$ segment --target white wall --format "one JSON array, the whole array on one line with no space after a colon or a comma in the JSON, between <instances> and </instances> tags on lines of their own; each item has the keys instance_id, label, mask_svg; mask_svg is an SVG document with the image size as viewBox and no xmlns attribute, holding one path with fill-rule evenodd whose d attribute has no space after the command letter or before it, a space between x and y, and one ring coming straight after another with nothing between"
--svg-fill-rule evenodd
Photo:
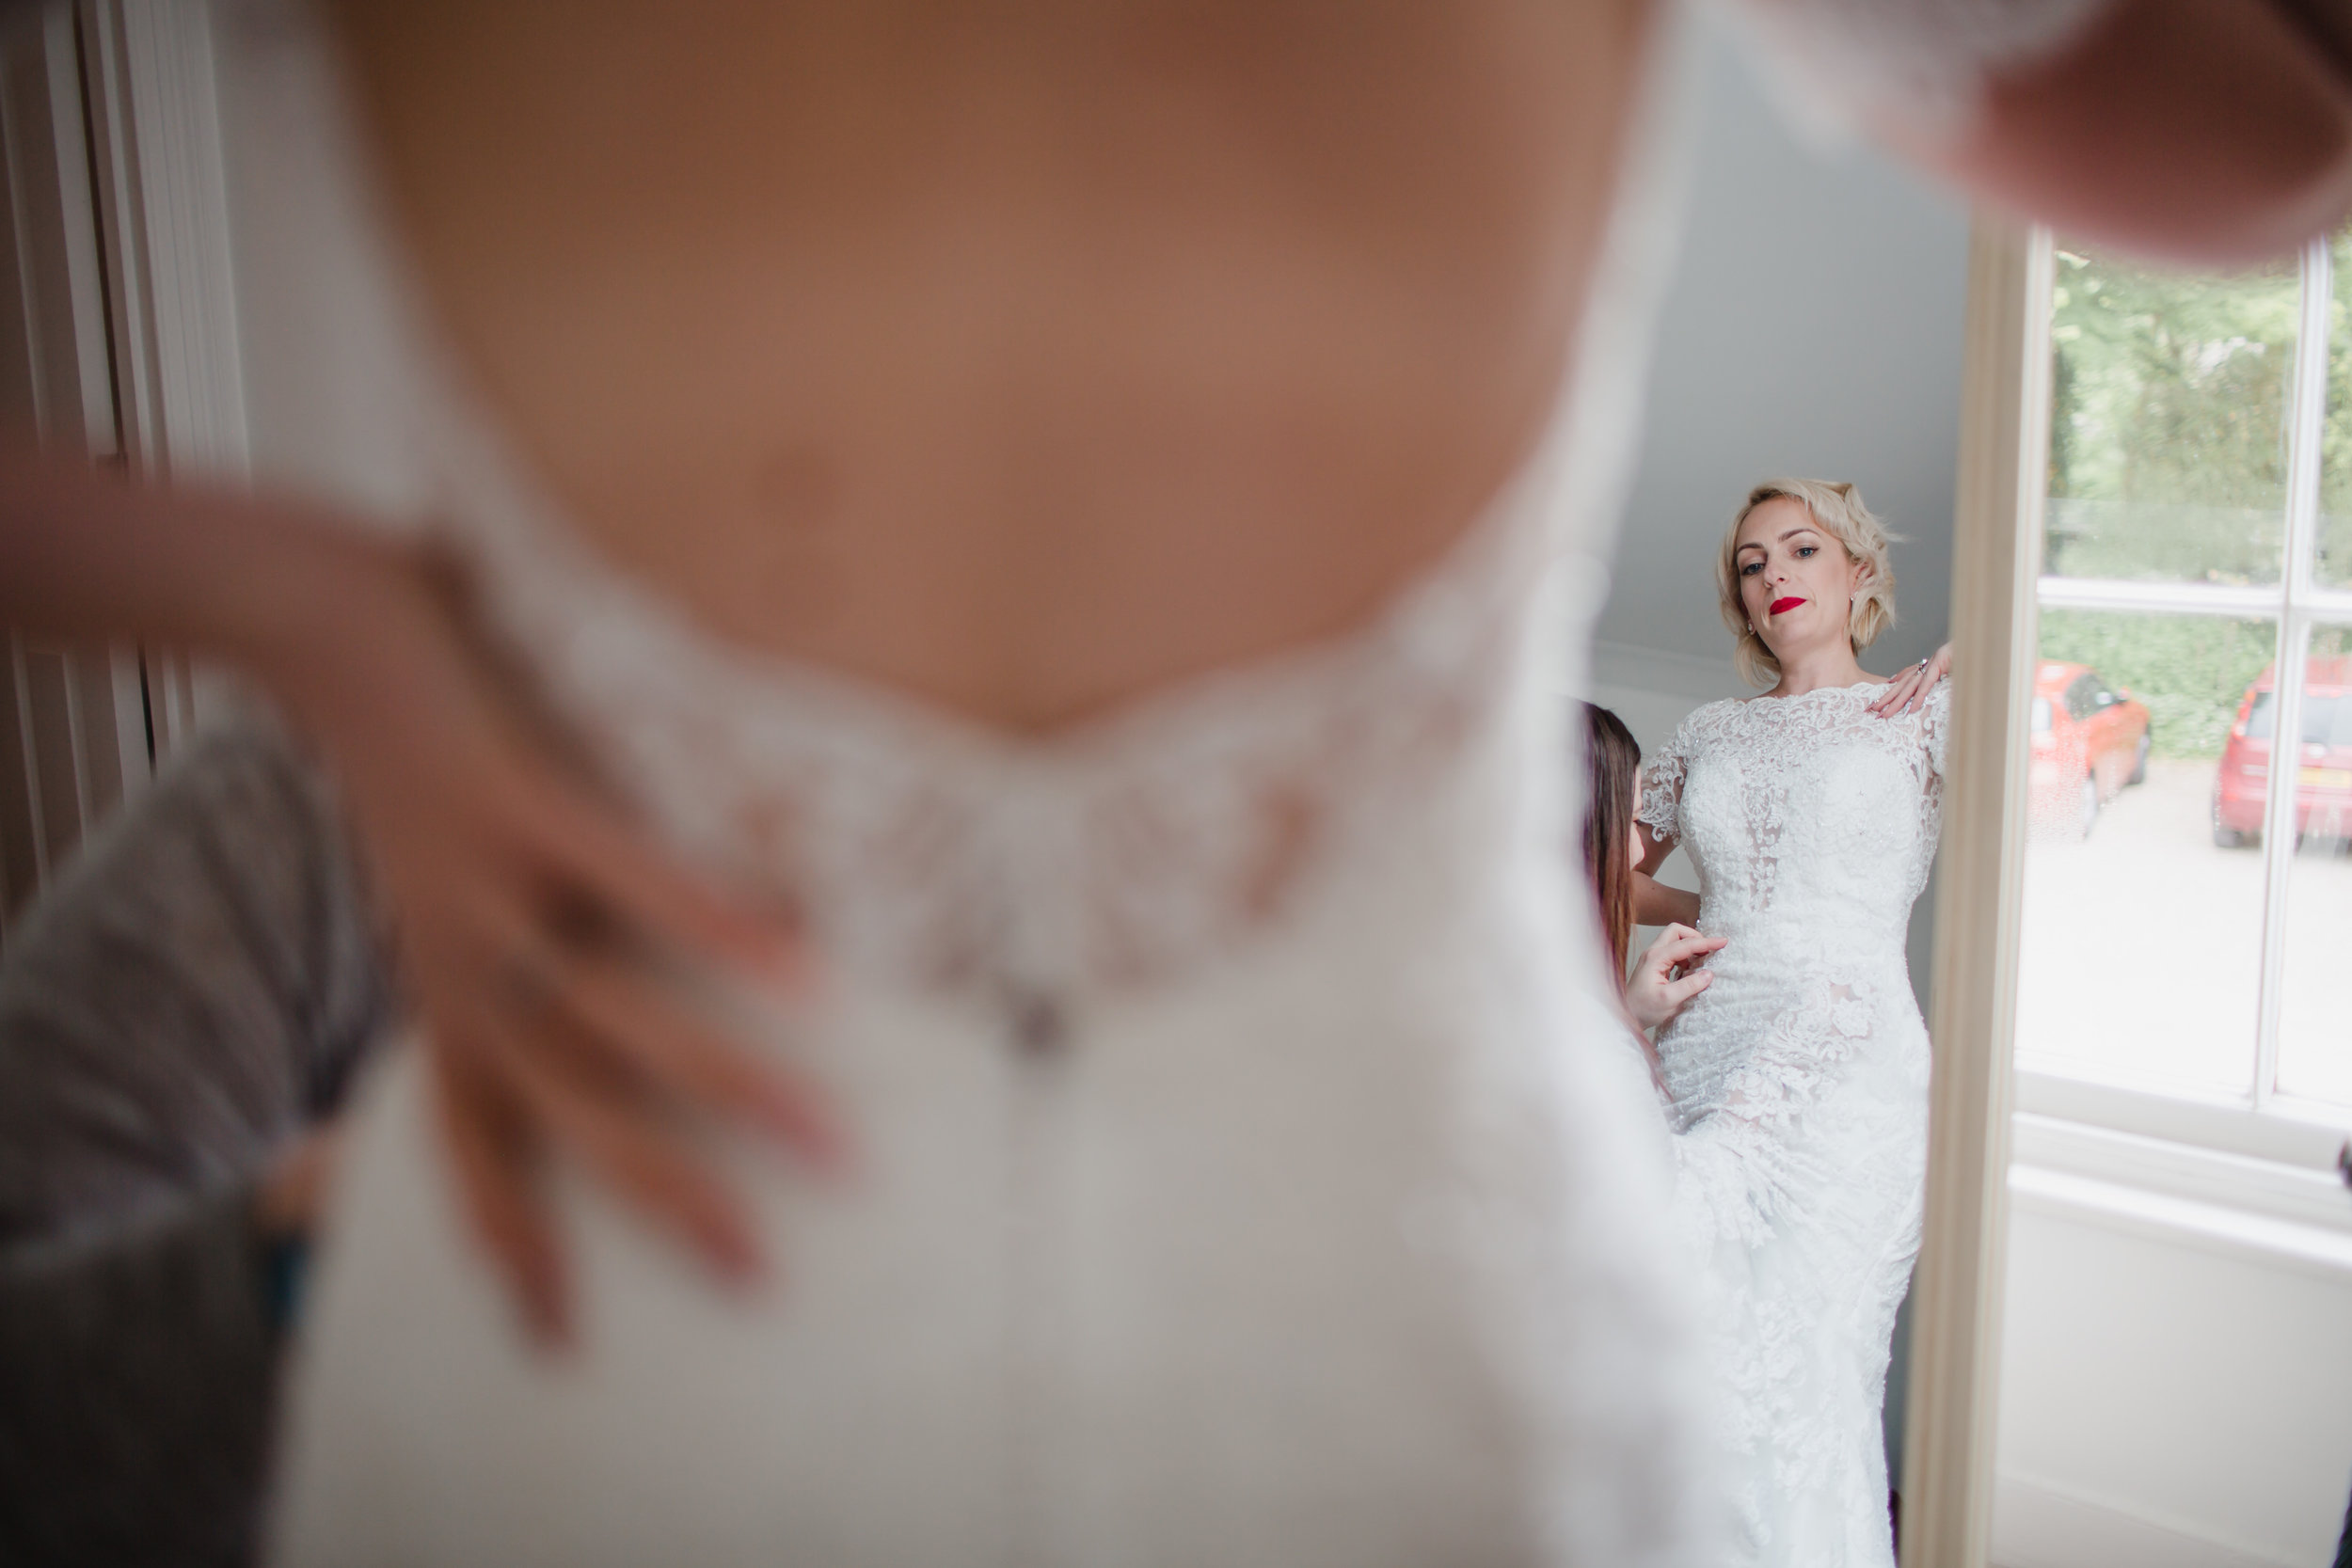
<instances>
[{"instance_id":1,"label":"white wall","mask_svg":"<svg viewBox=\"0 0 2352 1568\"><path fill-rule=\"evenodd\" d=\"M2331 1561L2352 1473L2352 1238L2330 1227L2251 1219L2241 1212L2022 1164L2015 1167L2001 1386L1994 1560L1997 1568L2314 1568ZM2352 1217L2352 1194L2334 1194Z\"/></svg>"}]
</instances>

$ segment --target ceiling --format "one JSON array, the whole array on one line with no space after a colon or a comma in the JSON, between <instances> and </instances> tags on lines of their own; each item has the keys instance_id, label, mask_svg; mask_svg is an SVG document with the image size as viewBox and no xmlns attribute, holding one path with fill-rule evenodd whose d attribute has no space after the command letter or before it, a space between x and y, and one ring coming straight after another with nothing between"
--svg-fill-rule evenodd
<instances>
[{"instance_id":1,"label":"ceiling","mask_svg":"<svg viewBox=\"0 0 2352 1568\"><path fill-rule=\"evenodd\" d=\"M1899 622L1863 660L1882 672L1928 653L1944 639L1958 425L1968 225L1964 202L1863 148L1818 149L1794 135L1740 52L1719 35L1701 40L1698 96L1703 104L1684 241L1660 324L1644 439L1599 637L1623 647L1728 659L1730 641L1716 613L1711 563L1724 529L1751 484L1773 474L1851 480L1903 542L1895 550Z\"/></svg>"}]
</instances>

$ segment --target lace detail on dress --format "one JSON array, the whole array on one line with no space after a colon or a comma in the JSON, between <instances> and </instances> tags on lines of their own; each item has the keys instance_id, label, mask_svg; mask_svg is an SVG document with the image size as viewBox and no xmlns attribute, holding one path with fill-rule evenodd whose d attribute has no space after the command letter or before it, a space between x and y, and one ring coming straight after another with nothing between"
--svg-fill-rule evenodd
<instances>
[{"instance_id":1,"label":"lace detail on dress","mask_svg":"<svg viewBox=\"0 0 2352 1568\"><path fill-rule=\"evenodd\" d=\"M1816 1563L1874 1559L1797 1555L1772 1504L1780 1498L1836 1494L1855 1443L1854 1421L1867 1421L1883 1402L1887 1338L1918 1238L1908 1206L1898 1202L1891 1231L1883 1207L1865 1203L1854 1219L1821 1198L1849 1179L1854 1149L1883 1135L1842 1096L1841 1071L1873 1044L1883 985L1861 970L1823 963L1809 970L1800 1002L1774 1021L1754 1055L1733 1075L1721 1106L1679 1139L1676 1226L1699 1257L1712 1258L1710 1316L1735 1348L1723 1369L1731 1395L1719 1413L1719 1431L1748 1481L1734 1496L1749 1560ZM1856 1359L1876 1366L1848 1403L1824 1386L1817 1360L1832 1306L1861 1321ZM1817 1280L1775 1278L1774 1260L1795 1258L1824 1270ZM1867 1267L1899 1251L1904 1278L1888 1270L1873 1281ZM1875 1481L1865 1482L1865 1499L1883 1497ZM1881 1524L1883 1511L1872 1506L1863 1519Z\"/></svg>"},{"instance_id":2,"label":"lace detail on dress","mask_svg":"<svg viewBox=\"0 0 2352 1568\"><path fill-rule=\"evenodd\" d=\"M1892 1324L1917 1245L1924 1163L1928 1044L1910 989L1904 947L1908 915L1935 853L1949 694L1939 687L1921 713L1883 720L1866 711L1876 687L1861 685L1793 697L1712 704L1691 714L1650 767L1644 819L1680 839L1702 878L1701 929L1729 941L1708 962L1716 980L1657 1040L1677 1132L1676 1228L1702 1262L1724 1389L1720 1429L1732 1459L1744 1564L1892 1564L1876 1430Z\"/></svg>"},{"instance_id":3,"label":"lace detail on dress","mask_svg":"<svg viewBox=\"0 0 2352 1568\"><path fill-rule=\"evenodd\" d=\"M1686 1145L1681 1177L1689 1199L1685 1211L1703 1231L1754 1246L1769 1241L1791 1204L1836 1175L1796 1133L1803 1116L1814 1107L1832 1076L1871 1036L1882 987L1862 965L1811 964L1798 988L1799 1001L1772 1022L1759 1044L1732 1069L1705 1115L1718 1150L1740 1171L1737 1183L1710 1183L1692 1180L1706 1165L1690 1158L1693 1146Z\"/></svg>"},{"instance_id":4,"label":"lace detail on dress","mask_svg":"<svg viewBox=\"0 0 2352 1568\"><path fill-rule=\"evenodd\" d=\"M1641 798L1635 816L1636 821L1651 828L1661 839L1675 839L1680 836L1679 805L1687 761L1680 748L1685 739L1687 726L1679 727L1662 751L1652 757L1643 768L1640 782Z\"/></svg>"},{"instance_id":5,"label":"lace detail on dress","mask_svg":"<svg viewBox=\"0 0 2352 1568\"><path fill-rule=\"evenodd\" d=\"M1973 120L1991 75L2052 56L2078 36L2113 0L1726 0L1735 17L1747 24L1786 78L1790 111L1820 125L1856 119L1868 125L1898 124L1938 138L1955 137Z\"/></svg>"},{"instance_id":6,"label":"lace detail on dress","mask_svg":"<svg viewBox=\"0 0 2352 1568\"><path fill-rule=\"evenodd\" d=\"M691 856L790 900L813 924L831 958L919 990L961 991L1027 1011L1091 991L1153 983L1232 947L1282 915L1341 844L1375 844L1386 815L1416 807L1507 704L1551 519L1533 497L1549 466L1534 464L1435 572L1413 583L1373 626L1314 648L1182 684L1066 738L1025 743L852 679L720 643L650 592L602 563L477 440L452 429L437 443L465 528L454 542L479 571L495 630L614 784Z\"/></svg>"},{"instance_id":7,"label":"lace detail on dress","mask_svg":"<svg viewBox=\"0 0 2352 1568\"><path fill-rule=\"evenodd\" d=\"M1687 776L1692 759L1710 751L1739 753L1740 787L1713 795L1708 806L1724 826L1735 825L1743 854L1723 867L1754 911L1770 907L1791 814L1791 783L1815 781L1821 754L1852 745L1901 762L1915 779L1908 820L1899 825L1899 836L1915 836L1923 853L1909 858L1903 908L1922 891L1939 831L1944 751L1950 704L1948 685L1938 685L1921 712L1888 720L1867 712L1872 687L1859 685L1785 698L1762 697L1708 704L1688 715L1660 753L1644 769L1640 820L1666 838L1680 838L1688 832ZM1844 824L1851 831L1870 830L1875 824L1856 817Z\"/></svg>"},{"instance_id":8,"label":"lace detail on dress","mask_svg":"<svg viewBox=\"0 0 2352 1568\"><path fill-rule=\"evenodd\" d=\"M1924 742L1931 766L1938 782L1938 789L1946 771L1947 746L1951 717L1951 698L1948 685L1943 685L1931 693L1920 715Z\"/></svg>"}]
</instances>

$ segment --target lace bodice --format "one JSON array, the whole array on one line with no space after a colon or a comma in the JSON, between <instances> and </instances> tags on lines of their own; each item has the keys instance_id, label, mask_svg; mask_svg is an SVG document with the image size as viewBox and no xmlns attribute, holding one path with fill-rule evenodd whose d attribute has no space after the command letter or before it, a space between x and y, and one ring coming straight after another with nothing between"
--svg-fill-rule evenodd
<instances>
[{"instance_id":1,"label":"lace bodice","mask_svg":"<svg viewBox=\"0 0 2352 1568\"><path fill-rule=\"evenodd\" d=\"M1676 1227L1705 1267L1726 1396L1723 1427L1735 1461L1744 1564L1889 1564L1883 1463L1873 1443L1893 1321L1916 1250L1924 1164L1928 1041L1909 986L1904 949L1908 917L1936 850L1949 688L1938 688L1920 714L1889 721L1866 711L1879 688L1863 685L1789 698L1715 703L1692 712L1645 770L1641 819L1691 852L1703 884L1700 928L1730 940L1709 961L1715 981L1657 1040L1677 1132Z\"/></svg>"},{"instance_id":2,"label":"lace bodice","mask_svg":"<svg viewBox=\"0 0 2352 1568\"><path fill-rule=\"evenodd\" d=\"M1645 771L1640 818L1664 838L1680 840L1700 871L1706 928L1733 937L1779 926L1809 929L1826 922L1869 928L1899 943L1911 905L1924 886L1938 837L1945 738L1949 714L1948 687L1938 687L1920 714L1889 722L1866 711L1877 689L1859 685L1791 697L1714 702L1691 713Z\"/></svg>"}]
</instances>

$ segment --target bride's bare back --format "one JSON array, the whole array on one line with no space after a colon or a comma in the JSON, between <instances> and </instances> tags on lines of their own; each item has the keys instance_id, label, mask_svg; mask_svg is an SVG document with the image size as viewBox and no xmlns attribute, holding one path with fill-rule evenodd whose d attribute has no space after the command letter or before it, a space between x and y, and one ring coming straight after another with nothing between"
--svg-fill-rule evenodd
<instances>
[{"instance_id":1,"label":"bride's bare back","mask_svg":"<svg viewBox=\"0 0 2352 1568\"><path fill-rule=\"evenodd\" d=\"M1650 22L1647 0L989 0L915 7L899 1L326 0L337 9L414 277L501 427L583 533L719 637L860 675L1009 731L1051 732L1175 679L1346 629L1442 552L1518 465L1553 399L1588 294ZM648 846L644 826L533 746L430 571L296 497L122 486L20 449L0 452L0 619L45 636L135 638L232 659L279 700L334 763L396 907L462 1192L534 1324L559 1332L567 1291L536 1175L548 1144L575 1154L730 1269L749 1256L739 1207L671 1138L670 1101L770 1126L819 1164L838 1157L822 1094L707 1036L646 950L770 966L799 944ZM1820 93L1971 191L2090 238L2201 261L2253 261L2332 227L2352 205L2352 20L2305 0L1732 0Z\"/></svg>"},{"instance_id":2,"label":"bride's bare back","mask_svg":"<svg viewBox=\"0 0 2352 1568\"><path fill-rule=\"evenodd\" d=\"M1605 215L1648 9L1640 0L1395 6L1268 0L1027 0L975 8L852 0L500 5L363 1L341 11L405 239L430 301L499 417L579 526L620 566L660 587L721 636L867 677L1000 727L1040 732L1084 719L1159 683L1345 628L1446 548L1517 465L1554 398Z\"/></svg>"}]
</instances>

